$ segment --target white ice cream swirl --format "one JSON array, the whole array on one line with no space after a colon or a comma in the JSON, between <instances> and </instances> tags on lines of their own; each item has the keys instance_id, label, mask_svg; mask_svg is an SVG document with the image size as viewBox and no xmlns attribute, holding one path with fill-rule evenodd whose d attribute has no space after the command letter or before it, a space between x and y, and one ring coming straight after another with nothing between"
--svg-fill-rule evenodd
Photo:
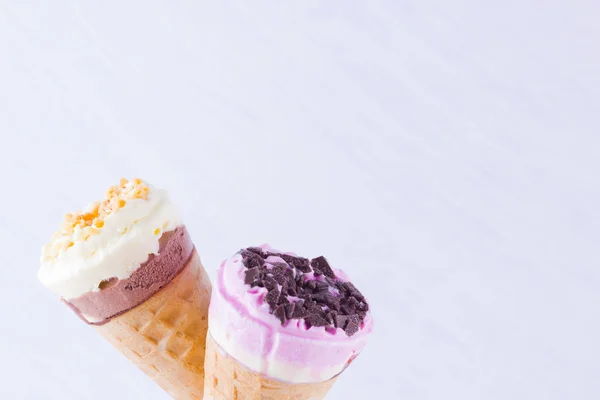
<instances>
[{"instance_id":1,"label":"white ice cream swirl","mask_svg":"<svg viewBox=\"0 0 600 400\"><path fill-rule=\"evenodd\" d=\"M111 188L104 202L91 204L85 212L77 215L78 219L73 219L76 226L70 227L70 223L55 235L50 243L44 246L38 277L43 284L66 300L78 297L90 291L98 291L100 283L114 277L121 279L128 278L152 254L158 253L160 236L165 232L173 230L181 224L180 216L164 190L157 189L138 180L133 180Z\"/></svg>"}]
</instances>

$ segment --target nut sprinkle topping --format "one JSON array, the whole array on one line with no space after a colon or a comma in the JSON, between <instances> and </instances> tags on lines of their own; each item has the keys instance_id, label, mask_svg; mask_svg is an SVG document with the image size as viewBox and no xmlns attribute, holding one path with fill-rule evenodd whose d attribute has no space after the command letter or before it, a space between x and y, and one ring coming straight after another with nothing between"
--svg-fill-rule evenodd
<instances>
[{"instance_id":1,"label":"nut sprinkle topping","mask_svg":"<svg viewBox=\"0 0 600 400\"><path fill-rule=\"evenodd\" d=\"M87 241L90 237L99 233L104 226L105 220L108 216L115 213L126 206L128 201L139 199L148 201L149 186L139 178L135 178L130 181L122 177L118 185L111 186L106 192L103 201L92 203L85 212L81 212L69 213L65 215L61 228L53 234L51 241L45 248L43 261L49 261L57 257L61 251L64 251L81 241Z\"/></svg>"}]
</instances>

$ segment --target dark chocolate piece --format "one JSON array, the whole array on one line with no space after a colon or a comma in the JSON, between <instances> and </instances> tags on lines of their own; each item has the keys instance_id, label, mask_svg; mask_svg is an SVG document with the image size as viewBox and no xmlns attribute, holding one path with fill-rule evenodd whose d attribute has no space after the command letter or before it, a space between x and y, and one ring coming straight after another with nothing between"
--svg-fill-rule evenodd
<instances>
[{"instance_id":1,"label":"dark chocolate piece","mask_svg":"<svg viewBox=\"0 0 600 400\"><path fill-rule=\"evenodd\" d=\"M331 311L327 313L326 316L325 316L330 325L334 324L337 316L337 312L335 311Z\"/></svg>"},{"instance_id":2,"label":"dark chocolate piece","mask_svg":"<svg viewBox=\"0 0 600 400\"><path fill-rule=\"evenodd\" d=\"M285 307L282 305L281 305L277 307L273 313L276 317L280 319L282 325L286 322L287 318L286 319L286 314Z\"/></svg>"},{"instance_id":3,"label":"dark chocolate piece","mask_svg":"<svg viewBox=\"0 0 600 400\"><path fill-rule=\"evenodd\" d=\"M292 319L293 317L294 310L295 304L293 303L287 303L289 304L284 304L284 307L287 320L288 319Z\"/></svg>"},{"instance_id":4,"label":"dark chocolate piece","mask_svg":"<svg viewBox=\"0 0 600 400\"><path fill-rule=\"evenodd\" d=\"M253 255L253 256L246 257L243 259L243 263L246 268L250 268L261 267L264 263L264 261L258 256L253 253L249 253Z\"/></svg>"},{"instance_id":5,"label":"dark chocolate piece","mask_svg":"<svg viewBox=\"0 0 600 400\"><path fill-rule=\"evenodd\" d=\"M257 247L250 247L246 249L247 251L252 252L264 259L267 255L261 248Z\"/></svg>"},{"instance_id":6,"label":"dark chocolate piece","mask_svg":"<svg viewBox=\"0 0 600 400\"><path fill-rule=\"evenodd\" d=\"M313 314L308 316L304 318L305 322L307 325L307 327L316 326L328 326L329 322L322 316L317 314Z\"/></svg>"},{"instance_id":7,"label":"dark chocolate piece","mask_svg":"<svg viewBox=\"0 0 600 400\"><path fill-rule=\"evenodd\" d=\"M313 270L314 271L333 279L335 275L333 271L329 265L327 261L324 256L320 256L316 258L314 258L311 262L311 266Z\"/></svg>"},{"instance_id":8,"label":"dark chocolate piece","mask_svg":"<svg viewBox=\"0 0 600 400\"><path fill-rule=\"evenodd\" d=\"M334 321L334 326L337 328L345 329L349 318L347 315L336 315Z\"/></svg>"},{"instance_id":9,"label":"dark chocolate piece","mask_svg":"<svg viewBox=\"0 0 600 400\"><path fill-rule=\"evenodd\" d=\"M264 299L267 304L269 304L271 310L274 311L277 305L280 293L279 292L276 288L274 288L268 292Z\"/></svg>"},{"instance_id":10,"label":"dark chocolate piece","mask_svg":"<svg viewBox=\"0 0 600 400\"><path fill-rule=\"evenodd\" d=\"M358 316L356 315L351 315L348 320L348 323L345 329L345 331L348 336L352 336L354 334L359 330L360 324L360 320Z\"/></svg>"},{"instance_id":11,"label":"dark chocolate piece","mask_svg":"<svg viewBox=\"0 0 600 400\"><path fill-rule=\"evenodd\" d=\"M285 295L280 295L277 304L280 305L286 304L291 303Z\"/></svg>"},{"instance_id":12,"label":"dark chocolate piece","mask_svg":"<svg viewBox=\"0 0 600 400\"><path fill-rule=\"evenodd\" d=\"M319 281L315 281L315 292L323 292L327 291L328 293L330 286L325 282Z\"/></svg>"},{"instance_id":13,"label":"dark chocolate piece","mask_svg":"<svg viewBox=\"0 0 600 400\"><path fill-rule=\"evenodd\" d=\"M295 307L293 311L293 319L301 319L307 316L308 316L308 312L305 306L304 305L304 301L301 300L301 301L294 303Z\"/></svg>"},{"instance_id":14,"label":"dark chocolate piece","mask_svg":"<svg viewBox=\"0 0 600 400\"><path fill-rule=\"evenodd\" d=\"M292 255L289 255L283 254L279 256L291 266L305 273L310 272L310 268L309 261L307 258L291 256Z\"/></svg>"},{"instance_id":15,"label":"dark chocolate piece","mask_svg":"<svg viewBox=\"0 0 600 400\"><path fill-rule=\"evenodd\" d=\"M265 288L266 287L269 291L278 288L278 283L273 277L269 276L268 275L264 281Z\"/></svg>"},{"instance_id":16,"label":"dark chocolate piece","mask_svg":"<svg viewBox=\"0 0 600 400\"><path fill-rule=\"evenodd\" d=\"M247 269L245 272L245 282L246 284L250 284L255 280L259 273L259 271L258 267L254 267L254 268Z\"/></svg>"}]
</instances>

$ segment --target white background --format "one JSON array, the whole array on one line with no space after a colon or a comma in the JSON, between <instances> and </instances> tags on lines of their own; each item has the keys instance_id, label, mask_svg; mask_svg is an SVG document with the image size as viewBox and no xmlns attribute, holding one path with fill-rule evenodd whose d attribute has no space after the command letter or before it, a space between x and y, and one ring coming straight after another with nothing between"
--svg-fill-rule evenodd
<instances>
[{"instance_id":1,"label":"white background","mask_svg":"<svg viewBox=\"0 0 600 400\"><path fill-rule=\"evenodd\" d=\"M333 388L329 399L598 399L600 395L600 256L600 184L600 4L596 1L366 1L236 2L224 1L21 2L0 0L0 218L1 262L0 389L1 399L167 399L165 394L90 328L82 323L36 280L40 250L66 212L83 207L121 177L140 176L168 190L180 208L212 277L218 262L243 246L265 242L309 256L326 255L335 266L347 270L371 302L377 325L369 345Z\"/></svg>"}]
</instances>

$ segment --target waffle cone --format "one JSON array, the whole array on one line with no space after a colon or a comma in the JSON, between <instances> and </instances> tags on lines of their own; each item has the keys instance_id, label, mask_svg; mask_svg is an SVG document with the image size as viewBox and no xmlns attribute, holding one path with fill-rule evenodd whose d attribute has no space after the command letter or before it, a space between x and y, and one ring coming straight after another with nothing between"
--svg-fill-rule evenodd
<instances>
[{"instance_id":1,"label":"waffle cone","mask_svg":"<svg viewBox=\"0 0 600 400\"><path fill-rule=\"evenodd\" d=\"M208 320L208 311L211 289L210 280L200 261L196 250L182 271L164 288L135 308L96 328L103 336L173 397L177 399L203 399L205 346Z\"/></svg>"},{"instance_id":2,"label":"waffle cone","mask_svg":"<svg viewBox=\"0 0 600 400\"><path fill-rule=\"evenodd\" d=\"M214 340L209 334L206 345L205 374L205 380L204 384L205 400L318 400L323 399L331 388L337 378L337 376L327 381L318 383L289 383L268 378L247 368L235 359L227 354Z\"/></svg>"}]
</instances>

